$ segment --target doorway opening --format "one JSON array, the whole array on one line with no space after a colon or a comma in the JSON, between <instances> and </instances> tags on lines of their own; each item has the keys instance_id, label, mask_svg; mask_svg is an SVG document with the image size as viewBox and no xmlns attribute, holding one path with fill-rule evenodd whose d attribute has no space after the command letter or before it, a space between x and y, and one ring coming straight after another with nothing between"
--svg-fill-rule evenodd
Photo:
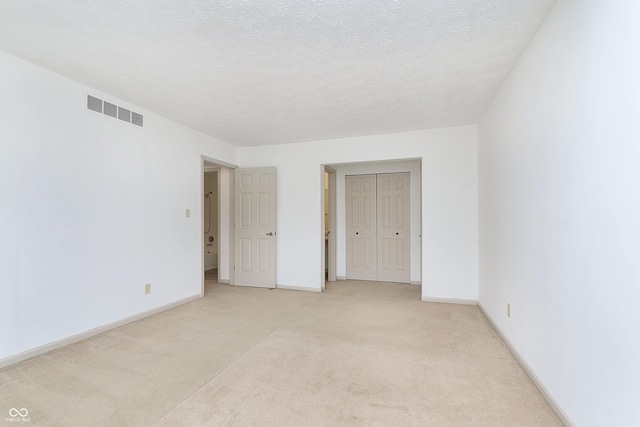
<instances>
[{"instance_id":1,"label":"doorway opening","mask_svg":"<svg viewBox=\"0 0 640 427\"><path fill-rule=\"evenodd\" d=\"M218 186L218 176L220 168L205 164L204 177L204 194L203 211L204 233L204 268L205 280L217 282L218 279L219 225L218 219L219 215L219 198L220 192Z\"/></svg>"},{"instance_id":2,"label":"doorway opening","mask_svg":"<svg viewBox=\"0 0 640 427\"><path fill-rule=\"evenodd\" d=\"M202 295L204 295L207 287L217 284L229 284L232 278L233 252L233 166L202 156L201 171L201 249Z\"/></svg>"},{"instance_id":3,"label":"doorway opening","mask_svg":"<svg viewBox=\"0 0 640 427\"><path fill-rule=\"evenodd\" d=\"M323 172L323 230L324 234L322 254L323 254L323 261L321 264L323 268L323 272L322 291L324 291L326 286L326 282L334 282L337 280L336 273L336 243L337 239L336 228L336 173L335 169L329 166L323 166L322 170Z\"/></svg>"}]
</instances>

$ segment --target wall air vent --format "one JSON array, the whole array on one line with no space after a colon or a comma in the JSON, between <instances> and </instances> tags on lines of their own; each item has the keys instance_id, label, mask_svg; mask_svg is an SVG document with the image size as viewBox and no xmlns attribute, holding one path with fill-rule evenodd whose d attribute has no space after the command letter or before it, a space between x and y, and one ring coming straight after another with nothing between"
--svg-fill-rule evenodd
<instances>
[{"instance_id":1,"label":"wall air vent","mask_svg":"<svg viewBox=\"0 0 640 427\"><path fill-rule=\"evenodd\" d=\"M132 112L132 118L131 123L138 126L143 126L143 117L142 115L135 112Z\"/></svg>"},{"instance_id":2,"label":"wall air vent","mask_svg":"<svg viewBox=\"0 0 640 427\"><path fill-rule=\"evenodd\" d=\"M88 109L95 111L99 113L102 113L102 100L96 98L89 95L88 97L87 104Z\"/></svg>"},{"instance_id":3,"label":"wall air vent","mask_svg":"<svg viewBox=\"0 0 640 427\"><path fill-rule=\"evenodd\" d=\"M88 95L87 98L87 109L115 118L128 122L141 127L143 126L143 115L107 102L95 97Z\"/></svg>"},{"instance_id":4,"label":"wall air vent","mask_svg":"<svg viewBox=\"0 0 640 427\"><path fill-rule=\"evenodd\" d=\"M117 106L113 104L109 103L105 101L104 104L104 114L114 118L117 118Z\"/></svg>"},{"instance_id":5,"label":"wall air vent","mask_svg":"<svg viewBox=\"0 0 640 427\"><path fill-rule=\"evenodd\" d=\"M131 114L130 110L125 109L121 107L118 107L118 117L119 119L124 121L129 122L131 121Z\"/></svg>"}]
</instances>

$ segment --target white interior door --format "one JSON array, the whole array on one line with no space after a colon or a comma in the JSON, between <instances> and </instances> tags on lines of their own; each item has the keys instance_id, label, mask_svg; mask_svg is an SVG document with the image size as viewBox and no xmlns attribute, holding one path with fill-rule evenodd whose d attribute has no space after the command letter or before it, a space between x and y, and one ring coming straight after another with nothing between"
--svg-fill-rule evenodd
<instances>
[{"instance_id":1,"label":"white interior door","mask_svg":"<svg viewBox=\"0 0 640 427\"><path fill-rule=\"evenodd\" d=\"M376 197L376 175L362 175L345 177L346 187L346 213L347 219L346 223L347 241L347 279L364 280L377 280Z\"/></svg>"},{"instance_id":2,"label":"white interior door","mask_svg":"<svg viewBox=\"0 0 640 427\"><path fill-rule=\"evenodd\" d=\"M410 229L410 205L409 200L410 194L409 187L410 179L408 173L396 173L391 176L391 183L393 191L390 201L391 205L388 209L392 216L390 223L392 227L384 231L391 239L390 247L392 252L388 254L388 263L392 268L392 274L390 279L386 279L394 282L411 283L410 258L411 260Z\"/></svg>"},{"instance_id":3,"label":"white interior door","mask_svg":"<svg viewBox=\"0 0 640 427\"><path fill-rule=\"evenodd\" d=\"M378 231L378 279L382 281L394 281L394 248L395 244L394 233L394 174L382 174L377 176Z\"/></svg>"},{"instance_id":4,"label":"white interior door","mask_svg":"<svg viewBox=\"0 0 640 427\"><path fill-rule=\"evenodd\" d=\"M361 202L360 193L360 176L345 176L346 196L346 234L347 264L346 279L358 280L362 278L360 259L360 248L359 231L361 218L360 217L360 206Z\"/></svg>"},{"instance_id":5,"label":"white interior door","mask_svg":"<svg viewBox=\"0 0 640 427\"><path fill-rule=\"evenodd\" d=\"M255 168L253 169L235 169L235 285L275 288L276 283L276 168Z\"/></svg>"}]
</instances>

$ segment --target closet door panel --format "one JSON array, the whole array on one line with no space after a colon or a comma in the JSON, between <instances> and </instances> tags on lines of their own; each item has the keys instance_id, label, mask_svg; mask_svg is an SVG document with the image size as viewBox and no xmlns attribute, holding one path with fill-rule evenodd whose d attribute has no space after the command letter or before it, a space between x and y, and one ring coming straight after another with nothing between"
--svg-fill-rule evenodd
<instances>
[{"instance_id":1,"label":"closet door panel","mask_svg":"<svg viewBox=\"0 0 640 427\"><path fill-rule=\"evenodd\" d=\"M363 175L361 176L346 176L346 214L347 222L346 226L347 238L347 279L360 280L377 280L377 253L376 226L377 222L376 207L376 175Z\"/></svg>"},{"instance_id":2,"label":"closet door panel","mask_svg":"<svg viewBox=\"0 0 640 427\"><path fill-rule=\"evenodd\" d=\"M360 238L359 231L361 219L360 210L360 181L359 177L351 176L347 176L345 180L346 184L346 229L347 237L346 241L347 249L347 265L346 278L352 280L358 280L362 278L360 259Z\"/></svg>"},{"instance_id":3,"label":"closet door panel","mask_svg":"<svg viewBox=\"0 0 640 427\"><path fill-rule=\"evenodd\" d=\"M362 270L361 280L378 280L377 255L377 205L376 207L377 190L376 175L364 175L360 176L361 182L361 226L359 231L361 238L361 250L360 250Z\"/></svg>"},{"instance_id":4,"label":"closet door panel","mask_svg":"<svg viewBox=\"0 0 640 427\"><path fill-rule=\"evenodd\" d=\"M409 199L410 193L409 189L410 177L409 173L398 173L394 175L394 204L393 202L394 230L393 234L394 242L394 264L393 281L396 282L410 283L410 201Z\"/></svg>"},{"instance_id":5,"label":"closet door panel","mask_svg":"<svg viewBox=\"0 0 640 427\"><path fill-rule=\"evenodd\" d=\"M378 280L390 282L394 280L395 261L394 260L395 247L394 230L394 174L379 174L377 177L377 185L378 189L377 196L378 203L377 207L378 215L378 224L377 231L379 252L378 250Z\"/></svg>"}]
</instances>

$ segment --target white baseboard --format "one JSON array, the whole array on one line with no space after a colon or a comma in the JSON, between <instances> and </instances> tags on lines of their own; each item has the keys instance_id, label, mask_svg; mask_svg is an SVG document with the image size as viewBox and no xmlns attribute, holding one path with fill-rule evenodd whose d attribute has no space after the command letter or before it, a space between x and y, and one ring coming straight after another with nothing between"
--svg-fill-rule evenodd
<instances>
[{"instance_id":1,"label":"white baseboard","mask_svg":"<svg viewBox=\"0 0 640 427\"><path fill-rule=\"evenodd\" d=\"M419 286L421 285L421 281L411 281L410 283L411 285L415 285Z\"/></svg>"},{"instance_id":2,"label":"white baseboard","mask_svg":"<svg viewBox=\"0 0 640 427\"><path fill-rule=\"evenodd\" d=\"M454 304L471 305L475 306L479 304L477 300L450 298L427 297L422 296L421 300L424 302L432 302L441 303Z\"/></svg>"},{"instance_id":3,"label":"white baseboard","mask_svg":"<svg viewBox=\"0 0 640 427\"><path fill-rule=\"evenodd\" d=\"M348 280L346 278L346 277L347 276L337 276L337 280L340 281Z\"/></svg>"},{"instance_id":4,"label":"white baseboard","mask_svg":"<svg viewBox=\"0 0 640 427\"><path fill-rule=\"evenodd\" d=\"M218 283L223 284L229 284L230 282L230 280L228 279L218 279Z\"/></svg>"},{"instance_id":5,"label":"white baseboard","mask_svg":"<svg viewBox=\"0 0 640 427\"><path fill-rule=\"evenodd\" d=\"M51 351L89 338L99 334L162 312L201 298L201 294L197 294L153 309L148 311L131 316L112 323L107 324L54 342L47 344L1 359L0 360L0 369L17 363L46 353Z\"/></svg>"},{"instance_id":6,"label":"white baseboard","mask_svg":"<svg viewBox=\"0 0 640 427\"><path fill-rule=\"evenodd\" d=\"M321 289L312 288L295 286L283 285L279 285L279 284L275 286L277 289L290 290L304 291L317 292L321 292Z\"/></svg>"},{"instance_id":7,"label":"white baseboard","mask_svg":"<svg viewBox=\"0 0 640 427\"><path fill-rule=\"evenodd\" d=\"M563 424L568 427L574 427L574 424L560 406L555 400L525 360L516 349L496 323L479 302L478 307L488 321L514 356L519 363L555 413Z\"/></svg>"}]
</instances>

